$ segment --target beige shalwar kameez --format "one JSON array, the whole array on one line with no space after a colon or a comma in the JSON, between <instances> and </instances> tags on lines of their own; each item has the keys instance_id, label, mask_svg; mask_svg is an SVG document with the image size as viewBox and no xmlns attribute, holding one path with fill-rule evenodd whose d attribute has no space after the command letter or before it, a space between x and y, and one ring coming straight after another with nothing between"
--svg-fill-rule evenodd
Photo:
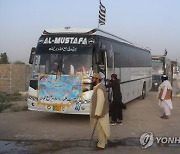
<instances>
[{"instance_id":1,"label":"beige shalwar kameez","mask_svg":"<svg viewBox=\"0 0 180 154\"><path fill-rule=\"evenodd\" d=\"M109 113L106 113L104 116L99 118L98 121L96 129L97 134L98 138L98 140L97 147L104 148L107 143L107 139L110 135L110 131L109 118ZM97 103L98 101L95 111L95 115L100 116L101 116L105 100L104 94L102 90L100 89L97 90ZM94 128L97 118L95 118L90 115L90 122L91 128ZM96 88L98 88L99 84L94 87L94 92ZM92 101L91 103L91 107L90 107L92 111Z\"/></svg>"},{"instance_id":2,"label":"beige shalwar kameez","mask_svg":"<svg viewBox=\"0 0 180 154\"><path fill-rule=\"evenodd\" d=\"M169 81L167 80L166 80L162 83L161 84L158 89L159 90L158 93L159 103L160 107L162 107L166 116L167 116L171 115L171 111L169 111L173 109L171 97L173 96L169 94L171 93L172 95L172 87Z\"/></svg>"}]
</instances>

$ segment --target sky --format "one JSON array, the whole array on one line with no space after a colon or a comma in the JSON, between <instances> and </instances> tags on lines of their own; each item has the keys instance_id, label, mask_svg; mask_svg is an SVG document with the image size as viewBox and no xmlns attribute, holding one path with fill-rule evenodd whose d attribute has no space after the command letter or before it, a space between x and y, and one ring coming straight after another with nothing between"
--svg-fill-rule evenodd
<instances>
[{"instance_id":1,"label":"sky","mask_svg":"<svg viewBox=\"0 0 180 154\"><path fill-rule=\"evenodd\" d=\"M99 0L0 0L0 53L6 52L10 62L22 61L28 64L31 48L37 45L37 42L44 29L53 28L63 28L68 26L78 28L98 28ZM102 4L106 7L106 24L99 28L103 30L118 36L143 47L147 47L151 49L151 55L157 55L164 54L165 48L169 54L166 56L172 60L180 62L180 8L180 0L101 0Z\"/></svg>"}]
</instances>

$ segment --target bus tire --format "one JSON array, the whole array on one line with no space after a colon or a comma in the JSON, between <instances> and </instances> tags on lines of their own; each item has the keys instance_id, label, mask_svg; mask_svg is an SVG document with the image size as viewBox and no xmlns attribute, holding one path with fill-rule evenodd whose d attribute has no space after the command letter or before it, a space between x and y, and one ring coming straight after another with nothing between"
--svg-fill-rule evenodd
<instances>
[{"instance_id":1,"label":"bus tire","mask_svg":"<svg viewBox=\"0 0 180 154\"><path fill-rule=\"evenodd\" d=\"M145 98L146 94L146 83L144 82L141 94L140 98L143 99Z\"/></svg>"}]
</instances>

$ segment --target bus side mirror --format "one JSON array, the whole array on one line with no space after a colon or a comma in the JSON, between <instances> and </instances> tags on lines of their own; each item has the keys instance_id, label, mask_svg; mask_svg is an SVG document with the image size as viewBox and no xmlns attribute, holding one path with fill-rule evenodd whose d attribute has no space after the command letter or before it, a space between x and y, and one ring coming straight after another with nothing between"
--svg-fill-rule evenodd
<instances>
[{"instance_id":1,"label":"bus side mirror","mask_svg":"<svg viewBox=\"0 0 180 154\"><path fill-rule=\"evenodd\" d=\"M33 62L35 54L36 48L34 47L32 47L30 56L29 60L29 64L33 64Z\"/></svg>"}]
</instances>

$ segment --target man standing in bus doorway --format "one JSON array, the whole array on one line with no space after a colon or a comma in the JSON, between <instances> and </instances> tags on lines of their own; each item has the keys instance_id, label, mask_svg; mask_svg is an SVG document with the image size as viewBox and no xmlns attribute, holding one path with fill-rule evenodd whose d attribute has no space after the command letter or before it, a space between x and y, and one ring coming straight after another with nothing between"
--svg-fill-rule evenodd
<instances>
[{"instance_id":1,"label":"man standing in bus doorway","mask_svg":"<svg viewBox=\"0 0 180 154\"><path fill-rule=\"evenodd\" d=\"M117 124L123 125L122 124L123 117L122 110L122 109L126 109L126 105L122 103L122 95L121 93L119 79L118 81L117 76L116 74L112 74L111 77L111 79L108 85L107 84L108 89L110 87L112 88L113 96L113 100L110 106L110 110L112 117L111 125L114 126Z\"/></svg>"},{"instance_id":2,"label":"man standing in bus doorway","mask_svg":"<svg viewBox=\"0 0 180 154\"><path fill-rule=\"evenodd\" d=\"M104 149L106 144L107 144L107 139L110 135L109 116L109 106L108 99L105 86L101 83L101 77L99 73L94 73L92 77L92 83L94 87L93 90L92 99L91 97L90 115L90 124L92 128L95 128L96 126L97 137L98 135L98 141L96 149L98 150L102 150Z\"/></svg>"},{"instance_id":3,"label":"man standing in bus doorway","mask_svg":"<svg viewBox=\"0 0 180 154\"><path fill-rule=\"evenodd\" d=\"M165 119L169 119L169 117L171 113L171 111L169 110L173 109L172 102L172 88L171 84L168 80L168 76L166 75L162 75L162 82L158 89L158 94L159 104L162 109L163 107L164 113L164 115L159 118Z\"/></svg>"}]
</instances>

